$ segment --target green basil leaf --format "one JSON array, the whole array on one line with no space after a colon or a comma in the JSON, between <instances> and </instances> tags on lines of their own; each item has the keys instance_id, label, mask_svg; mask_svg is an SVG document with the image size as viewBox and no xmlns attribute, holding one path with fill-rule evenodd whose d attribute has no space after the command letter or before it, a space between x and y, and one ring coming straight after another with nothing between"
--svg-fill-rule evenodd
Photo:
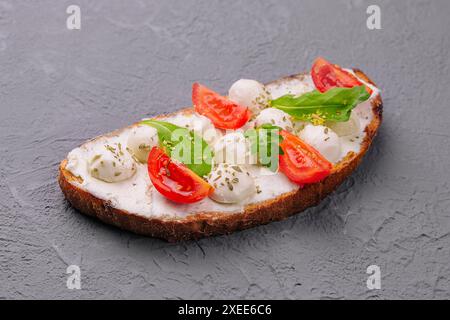
<instances>
[{"instance_id":1,"label":"green basil leaf","mask_svg":"<svg viewBox=\"0 0 450 320\"><path fill-rule=\"evenodd\" d=\"M143 120L140 124L152 126L157 130L159 139L160 145L170 157L185 164L190 169L198 175L202 177L210 173L211 169L212 151L206 141L192 131L165 121L151 120Z\"/></svg>"},{"instance_id":2,"label":"green basil leaf","mask_svg":"<svg viewBox=\"0 0 450 320\"><path fill-rule=\"evenodd\" d=\"M348 121L350 116L351 110L360 103L366 101L371 95L366 91L366 87L363 85L350 88L333 88L323 93L316 90L297 97L292 95L286 95L271 101L272 107L279 109L287 113L296 119L315 123L317 122L321 123L324 121Z\"/></svg>"}]
</instances>

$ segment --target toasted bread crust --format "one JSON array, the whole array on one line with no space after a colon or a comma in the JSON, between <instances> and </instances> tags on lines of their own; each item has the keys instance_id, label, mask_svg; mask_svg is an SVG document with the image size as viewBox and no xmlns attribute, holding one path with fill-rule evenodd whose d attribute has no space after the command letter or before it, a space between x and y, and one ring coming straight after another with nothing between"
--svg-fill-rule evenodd
<instances>
[{"instance_id":1,"label":"toasted bread crust","mask_svg":"<svg viewBox=\"0 0 450 320\"><path fill-rule=\"evenodd\" d=\"M160 238L173 242L200 238L213 235L225 234L284 219L309 207L316 205L324 198L338 187L353 171L359 164L369 148L382 120L382 101L379 94L372 102L373 119L366 129L367 134L363 142L359 153L349 155L335 167L332 174L323 181L319 183L308 185L296 191L289 192L263 202L246 206L243 212L239 213L210 212L192 214L185 218L162 217L158 218L148 218L123 210L113 208L108 201L100 199L74 185L71 181L76 179L69 171L65 170L67 160L62 161L59 168L59 183L62 191L67 199L72 205L84 214L95 217L104 222L138 234ZM362 71L355 69L355 73L361 78L368 82L374 84Z\"/></svg>"}]
</instances>

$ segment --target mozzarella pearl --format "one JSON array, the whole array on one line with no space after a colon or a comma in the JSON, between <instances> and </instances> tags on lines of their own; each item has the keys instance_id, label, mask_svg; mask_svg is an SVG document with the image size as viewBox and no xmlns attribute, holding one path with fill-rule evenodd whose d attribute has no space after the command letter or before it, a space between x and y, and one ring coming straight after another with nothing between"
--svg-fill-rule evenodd
<instances>
[{"instance_id":1,"label":"mozzarella pearl","mask_svg":"<svg viewBox=\"0 0 450 320\"><path fill-rule=\"evenodd\" d=\"M248 107L252 113L253 116L259 114L260 110L267 107L271 99L271 95L266 89L264 85L259 82L254 80L244 79L240 79L233 84L229 89L228 98L232 101L240 105Z\"/></svg>"},{"instance_id":2,"label":"mozzarella pearl","mask_svg":"<svg viewBox=\"0 0 450 320\"><path fill-rule=\"evenodd\" d=\"M202 115L194 114L189 115L181 115L169 120L172 123L181 127L186 128L194 131L198 135L202 137L208 144L212 144L216 142L222 135L221 131L216 129L210 120L206 117Z\"/></svg>"},{"instance_id":3,"label":"mozzarella pearl","mask_svg":"<svg viewBox=\"0 0 450 320\"><path fill-rule=\"evenodd\" d=\"M361 129L360 120L358 116L355 111L352 111L349 120L345 122L330 122L332 121L325 123L335 132L340 136L356 135L359 134Z\"/></svg>"},{"instance_id":4,"label":"mozzarella pearl","mask_svg":"<svg viewBox=\"0 0 450 320\"><path fill-rule=\"evenodd\" d=\"M309 123L300 133L300 137L303 141L312 146L323 156L329 161L335 163L340 159L341 147L340 140L338 136L334 131L327 127L320 125L315 126Z\"/></svg>"},{"instance_id":5,"label":"mozzarella pearl","mask_svg":"<svg viewBox=\"0 0 450 320\"><path fill-rule=\"evenodd\" d=\"M292 131L293 127L293 124L291 120L289 115L283 111L275 108L269 108L262 110L255 120L257 127L262 126L264 124L269 124L280 127L285 130Z\"/></svg>"},{"instance_id":6,"label":"mozzarella pearl","mask_svg":"<svg viewBox=\"0 0 450 320\"><path fill-rule=\"evenodd\" d=\"M147 163L148 156L152 148L158 144L158 139L157 130L149 126L143 125L141 126L133 127L130 132L127 142L127 147L130 152L134 155L139 162L143 163Z\"/></svg>"},{"instance_id":7,"label":"mozzarella pearl","mask_svg":"<svg viewBox=\"0 0 450 320\"><path fill-rule=\"evenodd\" d=\"M214 187L214 191L210 196L210 198L217 202L224 203L238 203L252 196L256 191L256 187L254 181L249 172L242 167L237 165L230 165L225 163L221 163L215 166L207 178L208 182Z\"/></svg>"},{"instance_id":8,"label":"mozzarella pearl","mask_svg":"<svg viewBox=\"0 0 450 320\"><path fill-rule=\"evenodd\" d=\"M304 121L298 120L294 120L293 123L293 128L292 132L297 135L301 134L300 133L306 125L310 124L309 123Z\"/></svg>"},{"instance_id":9,"label":"mozzarella pearl","mask_svg":"<svg viewBox=\"0 0 450 320\"><path fill-rule=\"evenodd\" d=\"M122 181L128 179L134 175L136 171L136 163L133 159L128 151L122 149L123 147L119 144L112 144L110 145L104 145L96 152L88 164L88 170L92 177L109 183Z\"/></svg>"},{"instance_id":10,"label":"mozzarella pearl","mask_svg":"<svg viewBox=\"0 0 450 320\"><path fill-rule=\"evenodd\" d=\"M214 146L214 161L217 163L224 163L235 164L239 165L252 164L256 163L256 155L252 155L250 141L245 137L243 133L238 131L239 132L233 132L225 135L220 139L217 142Z\"/></svg>"}]
</instances>

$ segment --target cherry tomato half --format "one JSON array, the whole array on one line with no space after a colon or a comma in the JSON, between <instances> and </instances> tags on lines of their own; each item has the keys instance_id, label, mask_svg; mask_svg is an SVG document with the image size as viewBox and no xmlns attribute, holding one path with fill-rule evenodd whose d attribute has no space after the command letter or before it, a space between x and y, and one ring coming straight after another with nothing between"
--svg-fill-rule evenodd
<instances>
[{"instance_id":1,"label":"cherry tomato half","mask_svg":"<svg viewBox=\"0 0 450 320\"><path fill-rule=\"evenodd\" d=\"M328 161L315 149L301 140L300 138L286 131L282 130L279 134L284 138L280 144L284 154L280 156L279 165L280 171L284 173L291 181L301 185L315 183L320 181L327 177L330 173L333 165Z\"/></svg>"},{"instance_id":2,"label":"cherry tomato half","mask_svg":"<svg viewBox=\"0 0 450 320\"><path fill-rule=\"evenodd\" d=\"M175 202L182 203L192 203L201 200L210 194L214 189L206 182L183 164L171 159L161 148L154 146L149 154L148 163L148 172L151 180L155 188L163 195L167 198Z\"/></svg>"},{"instance_id":3,"label":"cherry tomato half","mask_svg":"<svg viewBox=\"0 0 450 320\"><path fill-rule=\"evenodd\" d=\"M249 120L251 113L248 108L237 104L224 97L204 86L194 82L192 95L192 99L196 112L209 118L217 129L237 129L243 126Z\"/></svg>"},{"instance_id":4,"label":"cherry tomato half","mask_svg":"<svg viewBox=\"0 0 450 320\"><path fill-rule=\"evenodd\" d=\"M364 85L355 76L348 72L342 69L340 66L332 64L323 58L320 57L315 60L312 67L311 74L314 83L317 89L321 92L325 92L331 88L338 87L350 88L355 86L359 86ZM366 90L371 94L373 90L366 86Z\"/></svg>"}]
</instances>

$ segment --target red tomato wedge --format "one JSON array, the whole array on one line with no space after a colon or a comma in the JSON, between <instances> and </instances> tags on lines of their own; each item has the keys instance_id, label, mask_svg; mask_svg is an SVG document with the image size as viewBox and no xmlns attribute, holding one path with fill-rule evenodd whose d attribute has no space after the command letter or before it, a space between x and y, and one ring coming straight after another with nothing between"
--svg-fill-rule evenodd
<instances>
[{"instance_id":1,"label":"red tomato wedge","mask_svg":"<svg viewBox=\"0 0 450 320\"><path fill-rule=\"evenodd\" d=\"M333 165L328 161L315 149L301 140L300 138L286 131L282 130L279 134L284 138L280 144L284 154L279 156L279 169L292 181L301 185L315 183L320 181L327 177L330 173Z\"/></svg>"},{"instance_id":2,"label":"red tomato wedge","mask_svg":"<svg viewBox=\"0 0 450 320\"><path fill-rule=\"evenodd\" d=\"M183 164L173 160L161 149L155 146L152 149L149 155L148 162L148 172L151 180L155 188L163 195L167 198L175 202L182 203L192 203L201 200L213 192L213 188L206 182L189 169Z\"/></svg>"},{"instance_id":3,"label":"red tomato wedge","mask_svg":"<svg viewBox=\"0 0 450 320\"><path fill-rule=\"evenodd\" d=\"M315 60L312 67L311 74L314 83L317 89L321 92L325 92L331 88L338 87L350 88L355 86L359 86L364 85L355 76L348 72L342 69L340 66L332 64L323 58L320 57ZM373 90L366 86L366 90L371 94Z\"/></svg>"},{"instance_id":4,"label":"red tomato wedge","mask_svg":"<svg viewBox=\"0 0 450 320\"><path fill-rule=\"evenodd\" d=\"M237 104L224 97L204 86L197 83L193 83L192 99L196 112L209 118L217 129L237 129L246 124L250 117L251 113L248 108Z\"/></svg>"}]
</instances>

